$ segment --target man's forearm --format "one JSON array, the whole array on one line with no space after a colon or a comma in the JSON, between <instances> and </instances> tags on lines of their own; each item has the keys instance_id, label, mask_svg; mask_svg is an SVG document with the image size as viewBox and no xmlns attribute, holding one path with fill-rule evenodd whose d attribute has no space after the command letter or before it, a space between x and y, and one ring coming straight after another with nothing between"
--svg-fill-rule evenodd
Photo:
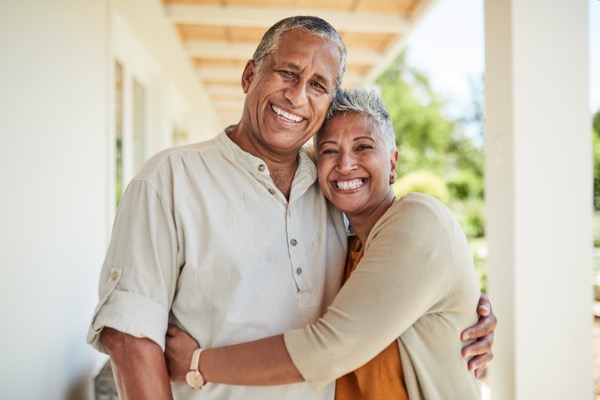
<instances>
[{"instance_id":1,"label":"man's forearm","mask_svg":"<svg viewBox=\"0 0 600 400\"><path fill-rule=\"evenodd\" d=\"M163 352L159 345L149 339L135 337L110 328L104 328L101 334L101 342L106 349L111 359L112 369L120 399L124 400L147 399L173 399L167 370Z\"/></svg>"}]
</instances>

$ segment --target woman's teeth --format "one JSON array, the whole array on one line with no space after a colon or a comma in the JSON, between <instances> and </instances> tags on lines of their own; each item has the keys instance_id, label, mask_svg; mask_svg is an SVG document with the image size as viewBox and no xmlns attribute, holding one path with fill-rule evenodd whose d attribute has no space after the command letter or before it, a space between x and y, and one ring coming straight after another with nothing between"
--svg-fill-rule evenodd
<instances>
[{"instance_id":1,"label":"woman's teeth","mask_svg":"<svg viewBox=\"0 0 600 400\"><path fill-rule=\"evenodd\" d=\"M341 190L350 190L358 188L364 184L364 180L362 179L354 179L356 180L346 181L337 181L336 184L337 188Z\"/></svg>"}]
</instances>

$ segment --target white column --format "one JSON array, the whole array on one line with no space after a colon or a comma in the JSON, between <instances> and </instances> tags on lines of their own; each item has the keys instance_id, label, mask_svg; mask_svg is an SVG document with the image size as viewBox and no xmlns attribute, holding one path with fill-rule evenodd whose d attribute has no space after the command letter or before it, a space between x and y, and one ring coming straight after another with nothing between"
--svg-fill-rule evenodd
<instances>
[{"instance_id":1,"label":"white column","mask_svg":"<svg viewBox=\"0 0 600 400\"><path fill-rule=\"evenodd\" d=\"M592 179L591 114L589 105L588 2L583 0L485 0L486 67L485 78L486 102L486 177L487 233L489 241L489 289L493 307L499 320L494 349L495 358L489 370L492 400L517 399L592 399L592 289L591 285L592 235Z\"/></svg>"}]
</instances>

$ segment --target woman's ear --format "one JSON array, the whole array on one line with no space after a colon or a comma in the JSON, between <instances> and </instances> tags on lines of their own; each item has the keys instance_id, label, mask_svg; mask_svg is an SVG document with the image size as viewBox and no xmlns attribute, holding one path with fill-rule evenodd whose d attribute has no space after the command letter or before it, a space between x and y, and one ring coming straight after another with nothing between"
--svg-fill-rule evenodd
<instances>
[{"instance_id":1,"label":"woman's ear","mask_svg":"<svg viewBox=\"0 0 600 400\"><path fill-rule=\"evenodd\" d=\"M255 65L253 60L248 60L245 67L243 72L241 81L242 87L244 93L247 94L248 91L251 83L253 79L255 71Z\"/></svg>"},{"instance_id":2,"label":"woman's ear","mask_svg":"<svg viewBox=\"0 0 600 400\"><path fill-rule=\"evenodd\" d=\"M390 175L396 176L397 171L398 151L397 149L393 151L390 156Z\"/></svg>"}]
</instances>

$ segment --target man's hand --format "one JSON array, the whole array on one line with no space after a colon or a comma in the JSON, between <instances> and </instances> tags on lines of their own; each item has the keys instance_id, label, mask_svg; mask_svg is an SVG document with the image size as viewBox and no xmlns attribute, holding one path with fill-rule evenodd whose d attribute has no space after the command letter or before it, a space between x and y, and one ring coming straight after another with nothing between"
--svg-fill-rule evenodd
<instances>
[{"instance_id":1,"label":"man's hand","mask_svg":"<svg viewBox=\"0 0 600 400\"><path fill-rule=\"evenodd\" d=\"M486 295L482 293L478 304L477 311L480 317L477 324L465 330L461 334L461 341L468 341L476 339L476 341L466 346L462 350L462 358L469 359L468 366L469 371L473 372L478 379L493 358L492 346L494 339L494 331L498 322L492 311L490 302Z\"/></svg>"},{"instance_id":2,"label":"man's hand","mask_svg":"<svg viewBox=\"0 0 600 400\"><path fill-rule=\"evenodd\" d=\"M167 332L166 341L165 357L170 380L176 383L186 383L186 375L189 370L191 360L193 352L200 347L194 338L184 331L174 325L169 325Z\"/></svg>"},{"instance_id":3,"label":"man's hand","mask_svg":"<svg viewBox=\"0 0 600 400\"><path fill-rule=\"evenodd\" d=\"M106 327L102 330L100 339L109 354L117 388L120 399L128 400L132 399L165 400L172 399L172 394L163 354L161 347L150 339L135 337L111 328Z\"/></svg>"}]
</instances>

